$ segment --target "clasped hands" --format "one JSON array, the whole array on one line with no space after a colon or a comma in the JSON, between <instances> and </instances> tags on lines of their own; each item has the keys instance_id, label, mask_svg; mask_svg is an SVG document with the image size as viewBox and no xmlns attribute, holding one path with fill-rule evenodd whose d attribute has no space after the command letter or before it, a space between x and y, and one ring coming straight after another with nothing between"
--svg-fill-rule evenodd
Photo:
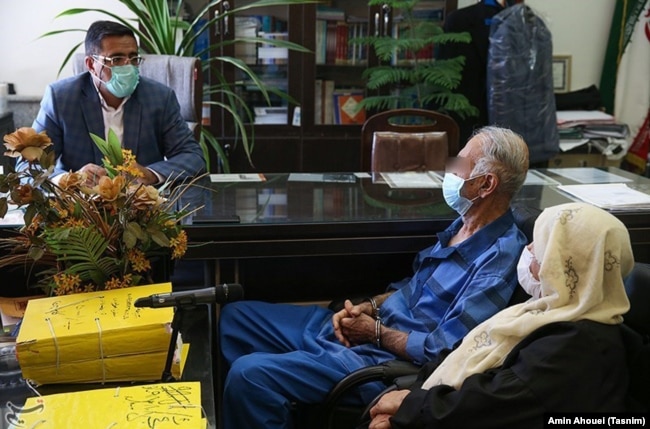
<instances>
[{"instance_id":1,"label":"clasped hands","mask_svg":"<svg viewBox=\"0 0 650 429\"><path fill-rule=\"evenodd\" d=\"M332 320L335 335L339 341L347 347L354 345L374 342L375 338L375 321L371 315L373 311L371 304L368 301L354 306L350 300L346 300L343 309L333 315ZM395 414L406 396L407 396L410 390L401 390L386 393L370 411L370 415L372 419L368 429L388 429L391 427L389 419Z\"/></svg>"},{"instance_id":2,"label":"clasped hands","mask_svg":"<svg viewBox=\"0 0 650 429\"><path fill-rule=\"evenodd\" d=\"M367 343L373 343L375 340L375 320L371 315L373 310L370 302L364 302L357 305L352 304L351 300L346 300L344 304L344 308L332 316L332 321L335 335L338 340L347 347Z\"/></svg>"}]
</instances>

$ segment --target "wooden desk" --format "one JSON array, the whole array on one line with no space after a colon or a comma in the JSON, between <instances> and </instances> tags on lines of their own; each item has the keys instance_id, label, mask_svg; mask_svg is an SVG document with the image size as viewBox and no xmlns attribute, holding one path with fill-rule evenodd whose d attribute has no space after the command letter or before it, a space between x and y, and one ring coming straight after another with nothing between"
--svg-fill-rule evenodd
<instances>
[{"instance_id":1,"label":"wooden desk","mask_svg":"<svg viewBox=\"0 0 650 429\"><path fill-rule=\"evenodd\" d=\"M205 208L188 221L186 228L190 245L185 258L214 260L212 275L207 283L237 281L244 285L247 299L261 299L273 301L322 300L383 290L389 282L399 280L411 273L411 262L416 252L437 242L436 234L448 226L457 216L445 203L440 189L391 189L387 185L373 183L372 179L341 175L325 175L324 180L348 179L352 182L323 181L305 182L290 180L290 174L271 174L262 182L209 183L207 187L188 194L187 201L205 204ZM630 231L637 261L650 262L650 217L647 212L621 212L614 214L625 223ZM512 203L539 211L547 207L571 201L569 197L550 185L525 185ZM632 180L629 185L650 194L650 179L611 167L603 170ZM576 182L547 170L538 170L562 184L571 184Z\"/></svg>"}]
</instances>

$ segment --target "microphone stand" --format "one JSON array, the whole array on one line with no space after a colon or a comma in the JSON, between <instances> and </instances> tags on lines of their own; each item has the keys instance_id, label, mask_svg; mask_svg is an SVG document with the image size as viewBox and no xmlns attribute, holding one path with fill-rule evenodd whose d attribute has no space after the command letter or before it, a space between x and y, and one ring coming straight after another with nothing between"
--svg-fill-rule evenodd
<instances>
[{"instance_id":1,"label":"microphone stand","mask_svg":"<svg viewBox=\"0 0 650 429\"><path fill-rule=\"evenodd\" d=\"M165 364L161 377L161 382L171 382L176 381L172 374L171 367L172 369L173 357L175 352L182 316L184 306L180 305L174 307L174 315L171 324L172 331Z\"/></svg>"}]
</instances>

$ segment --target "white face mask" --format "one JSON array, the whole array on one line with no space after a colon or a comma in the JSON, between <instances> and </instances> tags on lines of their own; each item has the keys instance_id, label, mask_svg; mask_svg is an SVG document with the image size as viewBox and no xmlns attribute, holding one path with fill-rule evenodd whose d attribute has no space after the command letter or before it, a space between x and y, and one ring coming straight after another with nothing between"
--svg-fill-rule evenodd
<instances>
[{"instance_id":1,"label":"white face mask","mask_svg":"<svg viewBox=\"0 0 650 429\"><path fill-rule=\"evenodd\" d=\"M466 180L461 178L453 173L445 173L442 186L443 196L447 204L461 216L463 216L471 207L474 201L479 198L478 194L472 201L461 195L461 191L466 181L471 180L481 176L476 176Z\"/></svg>"},{"instance_id":2,"label":"white face mask","mask_svg":"<svg viewBox=\"0 0 650 429\"><path fill-rule=\"evenodd\" d=\"M519 260L517 267L518 281L522 288L530 295L534 298L537 299L541 298L541 284L540 280L535 279L530 271L530 267L535 257L526 245Z\"/></svg>"}]
</instances>

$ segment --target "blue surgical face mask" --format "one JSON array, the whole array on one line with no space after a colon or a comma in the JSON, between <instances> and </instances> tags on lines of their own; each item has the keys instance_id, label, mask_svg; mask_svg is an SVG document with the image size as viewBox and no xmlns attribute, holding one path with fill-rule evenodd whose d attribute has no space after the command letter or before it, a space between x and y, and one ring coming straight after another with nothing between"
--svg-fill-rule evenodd
<instances>
[{"instance_id":1,"label":"blue surgical face mask","mask_svg":"<svg viewBox=\"0 0 650 429\"><path fill-rule=\"evenodd\" d=\"M133 65L124 65L122 66L115 66L111 67L111 77L109 81L105 83L107 89L115 96L119 98L123 98L132 94L137 86L139 81L139 68Z\"/></svg>"},{"instance_id":2,"label":"blue surgical face mask","mask_svg":"<svg viewBox=\"0 0 650 429\"><path fill-rule=\"evenodd\" d=\"M442 187L444 199L449 206L462 216L469 210L475 200L479 198L478 194L474 199L470 200L461 195L461 191L466 181L455 174L451 173L445 173ZM466 180L470 180L481 176L476 176Z\"/></svg>"}]
</instances>

